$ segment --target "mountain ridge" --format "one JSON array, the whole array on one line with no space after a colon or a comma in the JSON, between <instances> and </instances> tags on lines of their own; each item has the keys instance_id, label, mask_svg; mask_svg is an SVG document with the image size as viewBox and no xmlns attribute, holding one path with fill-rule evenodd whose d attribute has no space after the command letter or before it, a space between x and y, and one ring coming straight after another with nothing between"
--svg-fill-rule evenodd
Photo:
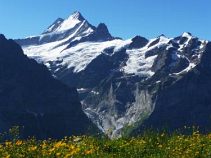
<instances>
[{"instance_id":1,"label":"mountain ridge","mask_svg":"<svg viewBox=\"0 0 211 158\"><path fill-rule=\"evenodd\" d=\"M87 133L92 125L91 121L88 119L82 111L80 102L78 98L78 94L75 88L68 87L64 84L52 77L46 66L38 64L34 59L29 59L23 52L20 46L15 41L6 39L4 35L0 35L0 102L1 100L0 109L0 120L1 124L0 131L4 132L13 126L19 126L21 130L21 136L24 138L33 137L33 136L39 139L50 138L61 138L70 135L81 135Z\"/></svg>"},{"instance_id":2,"label":"mountain ridge","mask_svg":"<svg viewBox=\"0 0 211 158\"><path fill-rule=\"evenodd\" d=\"M138 128L147 120L156 116L154 120L148 124L157 127L155 122L160 118L162 111L156 109L164 104L166 99L161 99L165 92L164 84L176 85L180 80L193 72L202 61L206 49L209 41L200 39L185 31L182 35L173 38L169 38L164 35L161 35L153 39L149 39L139 36L126 40L119 38L112 37L104 24L100 24L100 28L96 27L91 31L87 33L91 26L82 24L76 27L75 32L68 31L67 36L64 38L63 34L59 34L55 41L48 40L44 43L30 45L30 40L24 39L15 41L20 44L24 50L25 54L41 63L45 64L51 72L53 76L60 80L67 85L77 87L79 92L84 111L87 115L99 128L111 138L119 137L129 132L127 127L130 127L129 133ZM176 118L174 124L179 124L180 119ZM179 95L170 97L180 100ZM159 128L166 123L161 122ZM165 121L168 115L163 115ZM203 122L204 121L201 117L197 117ZM178 92L173 88L172 92ZM188 92L184 88L184 94ZM21 42L25 40L27 44ZM193 78L198 76L193 74ZM167 90L172 88L167 86ZM176 104L173 106L182 106ZM196 104L201 103L196 101ZM155 111L158 114L154 115ZM184 121L186 116L184 115Z\"/></svg>"}]
</instances>

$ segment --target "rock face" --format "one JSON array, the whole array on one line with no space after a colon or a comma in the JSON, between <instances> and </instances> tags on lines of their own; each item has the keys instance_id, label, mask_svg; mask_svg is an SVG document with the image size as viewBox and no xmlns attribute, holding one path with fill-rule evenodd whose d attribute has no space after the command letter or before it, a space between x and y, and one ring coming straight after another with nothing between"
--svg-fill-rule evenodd
<instances>
[{"instance_id":1,"label":"rock face","mask_svg":"<svg viewBox=\"0 0 211 158\"><path fill-rule=\"evenodd\" d=\"M155 107L155 109L149 118L144 123L142 126L148 127L159 128L164 127L170 131L174 129L180 128L186 126L193 126L191 125L199 126L201 131L206 131L211 130L211 124L210 126L211 120L210 118L211 114L211 98L210 100L211 85L210 81L211 75L210 56L211 58L211 43L209 42L206 47L206 48L203 52L200 63L195 67L188 73L184 75L174 75L168 78L164 81L160 83L158 93L157 91L158 98Z\"/></svg>"},{"instance_id":2,"label":"rock face","mask_svg":"<svg viewBox=\"0 0 211 158\"><path fill-rule=\"evenodd\" d=\"M34 136L38 138L59 138L73 134L76 135L85 134L91 126L92 124L81 109L81 105L79 101L77 92L75 88L70 88L53 78L51 74L45 66L37 64L35 60L27 58L27 56L23 54L21 47L12 40L8 40L2 35L0 35L0 125L0 132L5 131L13 126L17 126L23 127L23 137Z\"/></svg>"},{"instance_id":3,"label":"rock face","mask_svg":"<svg viewBox=\"0 0 211 158\"><path fill-rule=\"evenodd\" d=\"M30 38L15 40L22 46L25 54L41 63L45 64L56 78L68 85L77 87L79 92L84 111L91 120L105 133L111 138L115 138L132 132L137 129L141 130L144 126L147 127L162 128L168 125L170 129L175 129L185 125L199 125L205 128L208 127L209 121L208 117L210 113L209 84L210 52L210 45L207 41L198 39L189 33L184 33L176 38L168 38L163 35L151 40L138 36L128 40L124 40L117 38L111 36L105 24L101 24L97 27L92 26L83 18L76 18L75 13L62 22L54 29L49 33L33 37L41 40L45 37L58 37L42 43L35 44ZM58 29L68 22L70 27L65 30ZM208 116L203 119L203 115Z\"/></svg>"}]
</instances>

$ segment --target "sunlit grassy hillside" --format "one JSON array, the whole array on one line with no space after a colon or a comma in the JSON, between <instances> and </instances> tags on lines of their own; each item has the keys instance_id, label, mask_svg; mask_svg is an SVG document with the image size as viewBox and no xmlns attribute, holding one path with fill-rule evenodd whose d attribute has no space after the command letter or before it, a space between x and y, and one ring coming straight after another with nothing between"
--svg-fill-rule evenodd
<instances>
[{"instance_id":1,"label":"sunlit grassy hillside","mask_svg":"<svg viewBox=\"0 0 211 158\"><path fill-rule=\"evenodd\" d=\"M22 140L15 137L12 139L3 141L0 146L0 157L14 158L18 157L37 158L53 158L57 157L74 158L94 157L99 158L161 158L207 158L211 157L211 134L200 134L198 131L194 130L191 135L184 135L176 133L169 135L164 132L160 133L152 132L146 132L138 137L124 138L114 140L110 140L106 138L101 138L93 137L89 136L67 137L61 140L55 140L51 139L45 140L40 141L32 138L27 140Z\"/></svg>"}]
</instances>

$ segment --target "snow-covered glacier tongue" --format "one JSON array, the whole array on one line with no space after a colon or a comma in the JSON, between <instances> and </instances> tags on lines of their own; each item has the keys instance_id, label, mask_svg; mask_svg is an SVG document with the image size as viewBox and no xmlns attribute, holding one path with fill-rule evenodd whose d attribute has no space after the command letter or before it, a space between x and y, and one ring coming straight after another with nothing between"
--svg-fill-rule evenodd
<instances>
[{"instance_id":1,"label":"snow-covered glacier tongue","mask_svg":"<svg viewBox=\"0 0 211 158\"><path fill-rule=\"evenodd\" d=\"M162 35L154 39L149 40L143 37L139 36L126 40L116 37L114 37L110 34L106 25L102 23L96 27L92 25L78 12L75 12L66 19L59 18L40 35L16 40L22 47L25 53L28 57L33 58L38 62L46 65L52 73L53 76L70 86L77 87L80 95L83 108L84 111L99 128L111 138L115 138L129 134L145 122L152 114L156 109L160 95L162 94L163 89L180 81L181 78L196 68L200 64L203 53L206 48L208 42L197 38L186 32L175 38L168 38Z\"/></svg>"}]
</instances>

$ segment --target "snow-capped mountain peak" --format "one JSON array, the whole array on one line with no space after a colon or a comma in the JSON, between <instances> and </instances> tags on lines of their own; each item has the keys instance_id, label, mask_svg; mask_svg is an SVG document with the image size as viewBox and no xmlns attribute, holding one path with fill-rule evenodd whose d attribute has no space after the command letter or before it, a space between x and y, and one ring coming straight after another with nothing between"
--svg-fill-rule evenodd
<instances>
[{"instance_id":1,"label":"snow-capped mountain peak","mask_svg":"<svg viewBox=\"0 0 211 158\"><path fill-rule=\"evenodd\" d=\"M159 38L167 38L166 35L162 34L157 37Z\"/></svg>"},{"instance_id":2,"label":"snow-capped mountain peak","mask_svg":"<svg viewBox=\"0 0 211 158\"><path fill-rule=\"evenodd\" d=\"M80 21L81 21L85 20L81 13L79 11L75 11L72 15L70 15L68 19L76 19Z\"/></svg>"},{"instance_id":3,"label":"snow-capped mountain peak","mask_svg":"<svg viewBox=\"0 0 211 158\"><path fill-rule=\"evenodd\" d=\"M182 37L191 38L192 36L192 34L188 32L184 32L182 35Z\"/></svg>"},{"instance_id":4,"label":"snow-capped mountain peak","mask_svg":"<svg viewBox=\"0 0 211 158\"><path fill-rule=\"evenodd\" d=\"M53 25L49 27L48 33L20 40L16 40L22 47L25 53L28 57L33 58L46 65L55 77L70 86L73 86L86 91L86 94L81 94L84 100L82 101L84 111L100 129L111 137L116 137L125 132L123 128L143 121L142 119L150 116L154 109L157 97L154 92L155 88L149 89L147 88L161 82L164 83L169 78L174 77L179 79L187 74L200 64L202 56L207 45L206 41L201 40L187 32L175 38L169 38L162 34L156 38L152 39L148 39L138 36L128 40L124 40L120 38L115 38L110 34L106 25L102 23L95 27L88 23L79 12L75 12L66 19L58 19Z\"/></svg>"},{"instance_id":5,"label":"snow-capped mountain peak","mask_svg":"<svg viewBox=\"0 0 211 158\"><path fill-rule=\"evenodd\" d=\"M28 37L24 39L19 39L15 41L21 45L22 46L24 46L35 45L33 46L42 45L47 43L51 43L56 42L55 44L59 44L61 45L65 43L63 42L67 42L65 44L73 42L81 39L88 36L92 33L93 33L96 28L90 24L88 22L81 14L80 12L75 12L72 14L66 19L59 18L52 24L40 35L29 37Z\"/></svg>"},{"instance_id":6,"label":"snow-capped mountain peak","mask_svg":"<svg viewBox=\"0 0 211 158\"><path fill-rule=\"evenodd\" d=\"M51 29L48 31L51 32L49 31L53 28L51 27L57 26L56 28L51 31L52 33L52 31L55 32L59 32L69 30L73 28L78 24L84 21L85 20L83 16L82 16L80 12L77 11L75 12L66 19L64 20L60 18L56 20L56 22L47 29Z\"/></svg>"},{"instance_id":7,"label":"snow-capped mountain peak","mask_svg":"<svg viewBox=\"0 0 211 158\"><path fill-rule=\"evenodd\" d=\"M164 35L160 35L159 38L159 42L161 42L165 43L171 39L168 38Z\"/></svg>"}]
</instances>

